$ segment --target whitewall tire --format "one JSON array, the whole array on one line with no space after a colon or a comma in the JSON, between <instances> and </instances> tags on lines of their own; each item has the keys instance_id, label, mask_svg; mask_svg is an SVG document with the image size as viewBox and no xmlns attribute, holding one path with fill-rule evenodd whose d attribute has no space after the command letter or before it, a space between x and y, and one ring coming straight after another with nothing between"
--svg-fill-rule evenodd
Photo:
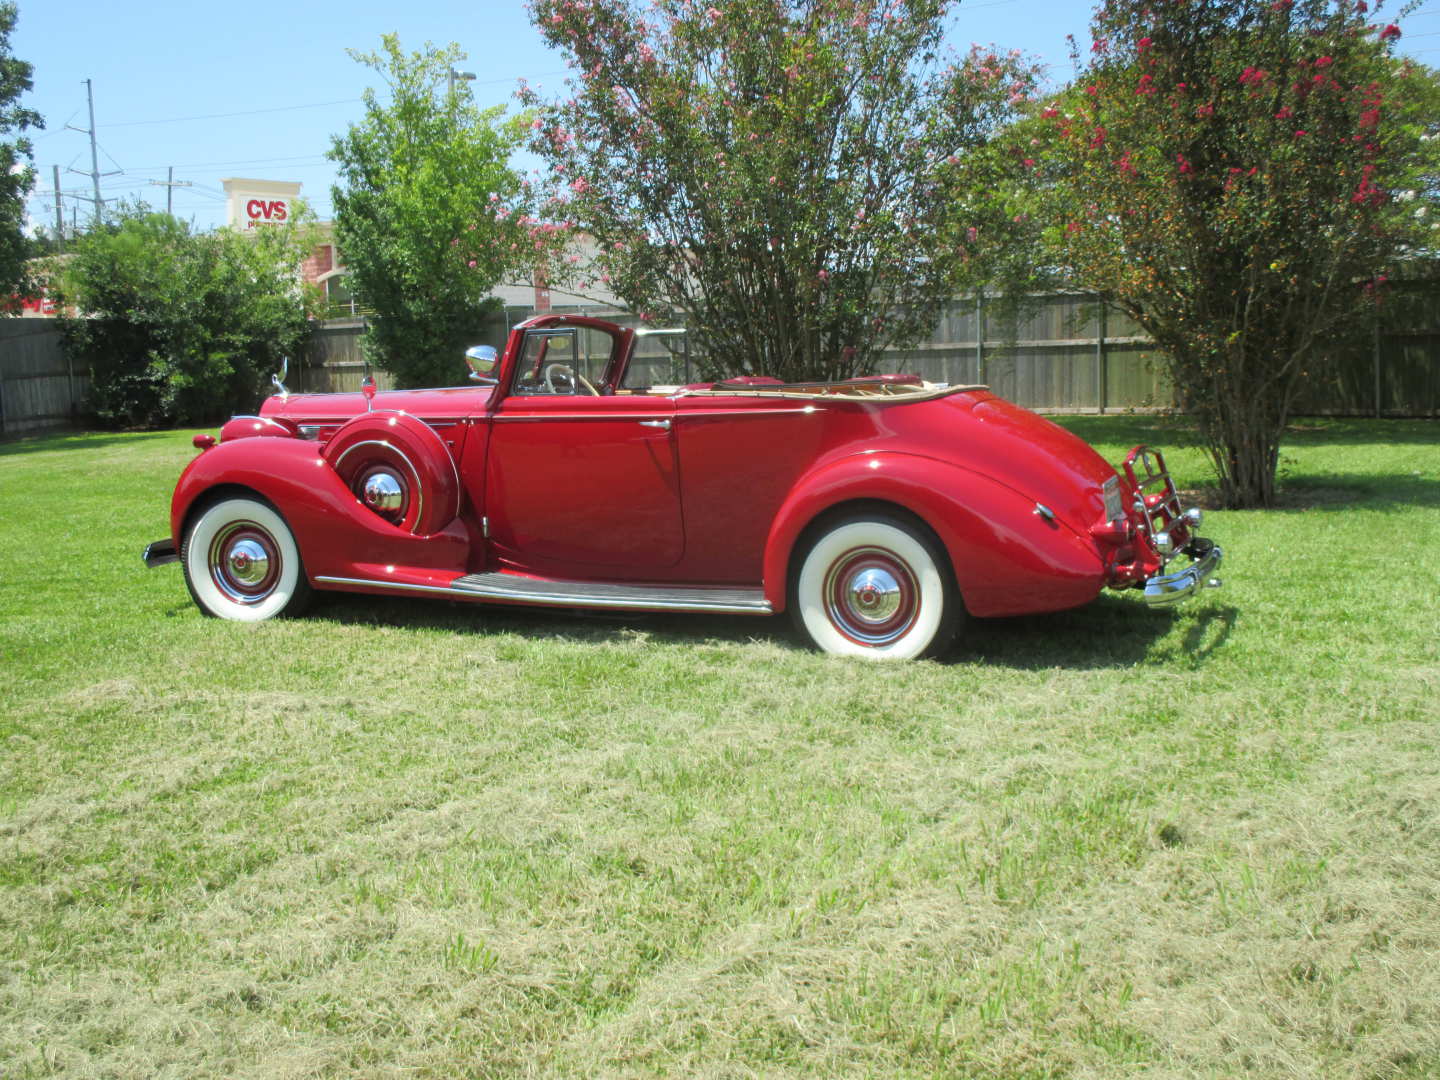
<instances>
[{"instance_id":1,"label":"whitewall tire","mask_svg":"<svg viewBox=\"0 0 1440 1080\"><path fill-rule=\"evenodd\" d=\"M895 660L911 659L944 650L952 641L961 615L960 599L946 560L936 541L927 532L897 517L870 515L841 519L820 534L809 548L794 579L790 608L797 625L821 651L839 655Z\"/></svg>"},{"instance_id":2,"label":"whitewall tire","mask_svg":"<svg viewBox=\"0 0 1440 1080\"><path fill-rule=\"evenodd\" d=\"M296 614L309 602L311 591L294 537L284 519L271 507L257 499L238 497L221 500L203 510L188 528L182 544L180 559L191 596L206 615L241 621L257 621L285 614Z\"/></svg>"}]
</instances>

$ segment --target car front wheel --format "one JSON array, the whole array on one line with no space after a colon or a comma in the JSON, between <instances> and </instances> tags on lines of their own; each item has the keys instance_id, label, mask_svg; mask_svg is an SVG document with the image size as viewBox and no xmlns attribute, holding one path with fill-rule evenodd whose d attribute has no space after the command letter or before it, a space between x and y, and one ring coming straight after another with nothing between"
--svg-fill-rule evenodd
<instances>
[{"instance_id":1,"label":"car front wheel","mask_svg":"<svg viewBox=\"0 0 1440 1080\"><path fill-rule=\"evenodd\" d=\"M809 549L794 580L791 607L797 625L819 649L829 653L875 659L909 659L939 652L951 643L961 616L961 603L946 560L934 538L906 521L886 516L846 518L824 531Z\"/></svg>"},{"instance_id":2,"label":"car front wheel","mask_svg":"<svg viewBox=\"0 0 1440 1080\"><path fill-rule=\"evenodd\" d=\"M228 498L210 505L192 522L184 537L180 558L191 597L206 615L241 621L257 621L284 614L296 614L309 602L311 591L293 535L283 518L269 505L252 498Z\"/></svg>"}]
</instances>

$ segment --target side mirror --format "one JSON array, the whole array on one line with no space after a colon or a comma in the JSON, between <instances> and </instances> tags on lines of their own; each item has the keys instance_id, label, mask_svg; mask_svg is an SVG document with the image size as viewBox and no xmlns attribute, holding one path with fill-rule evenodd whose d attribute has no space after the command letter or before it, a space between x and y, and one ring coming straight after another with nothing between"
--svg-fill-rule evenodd
<instances>
[{"instance_id":1,"label":"side mirror","mask_svg":"<svg viewBox=\"0 0 1440 1080\"><path fill-rule=\"evenodd\" d=\"M494 386L496 380L494 374L499 358L496 348L486 345L477 345L466 349L465 356L470 372L469 378L473 381Z\"/></svg>"}]
</instances>

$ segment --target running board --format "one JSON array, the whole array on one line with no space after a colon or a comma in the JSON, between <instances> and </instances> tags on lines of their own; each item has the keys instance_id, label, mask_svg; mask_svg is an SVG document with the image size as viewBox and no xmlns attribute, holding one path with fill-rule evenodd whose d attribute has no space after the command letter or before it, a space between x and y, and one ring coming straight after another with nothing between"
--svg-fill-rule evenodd
<instances>
[{"instance_id":1,"label":"running board","mask_svg":"<svg viewBox=\"0 0 1440 1080\"><path fill-rule=\"evenodd\" d=\"M559 607L654 611L675 611L767 615L773 611L761 588L697 588L660 585L627 585L530 578L499 571L462 576L446 586L430 586L393 581L317 575L317 584L383 589L468 600L486 600Z\"/></svg>"},{"instance_id":2,"label":"running board","mask_svg":"<svg viewBox=\"0 0 1440 1080\"><path fill-rule=\"evenodd\" d=\"M556 606L622 609L770 614L772 609L760 588L698 588L657 585L627 585L530 578L499 572L465 575L452 583L452 589L492 599Z\"/></svg>"}]
</instances>

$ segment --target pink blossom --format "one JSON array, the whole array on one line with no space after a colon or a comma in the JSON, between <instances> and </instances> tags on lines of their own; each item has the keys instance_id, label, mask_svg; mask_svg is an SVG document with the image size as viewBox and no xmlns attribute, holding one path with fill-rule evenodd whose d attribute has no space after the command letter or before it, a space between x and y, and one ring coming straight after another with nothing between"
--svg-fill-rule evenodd
<instances>
[{"instance_id":1,"label":"pink blossom","mask_svg":"<svg viewBox=\"0 0 1440 1080\"><path fill-rule=\"evenodd\" d=\"M723 17L721 11L712 6L707 9L705 13L708 18L713 22L720 20Z\"/></svg>"},{"instance_id":2,"label":"pink blossom","mask_svg":"<svg viewBox=\"0 0 1440 1080\"><path fill-rule=\"evenodd\" d=\"M828 270L822 269L818 271L817 276L820 281L824 282L829 280Z\"/></svg>"},{"instance_id":3,"label":"pink blossom","mask_svg":"<svg viewBox=\"0 0 1440 1080\"><path fill-rule=\"evenodd\" d=\"M1288 119L1293 115L1293 111L1289 106L1285 106L1275 113L1275 119Z\"/></svg>"},{"instance_id":4,"label":"pink blossom","mask_svg":"<svg viewBox=\"0 0 1440 1080\"><path fill-rule=\"evenodd\" d=\"M1041 118L1048 119L1054 118L1060 115L1059 110L1053 106L1047 106L1041 113Z\"/></svg>"},{"instance_id":5,"label":"pink blossom","mask_svg":"<svg viewBox=\"0 0 1440 1080\"><path fill-rule=\"evenodd\" d=\"M1197 107L1196 112L1197 117L1205 118L1213 116L1215 111L1213 103L1208 103Z\"/></svg>"},{"instance_id":6,"label":"pink blossom","mask_svg":"<svg viewBox=\"0 0 1440 1080\"><path fill-rule=\"evenodd\" d=\"M1334 62L1332 57L1328 56L1322 56L1315 61L1315 66L1318 68L1325 68L1331 66Z\"/></svg>"},{"instance_id":7,"label":"pink blossom","mask_svg":"<svg viewBox=\"0 0 1440 1080\"><path fill-rule=\"evenodd\" d=\"M474 259L468 260L467 266L472 269L476 267L477 263Z\"/></svg>"},{"instance_id":8,"label":"pink blossom","mask_svg":"<svg viewBox=\"0 0 1440 1080\"><path fill-rule=\"evenodd\" d=\"M967 241L973 243L978 239L978 229L974 225L967 228L966 233Z\"/></svg>"},{"instance_id":9,"label":"pink blossom","mask_svg":"<svg viewBox=\"0 0 1440 1080\"><path fill-rule=\"evenodd\" d=\"M569 186L571 190L577 194L583 194L589 190L590 186L587 180L583 177L577 177Z\"/></svg>"}]
</instances>

